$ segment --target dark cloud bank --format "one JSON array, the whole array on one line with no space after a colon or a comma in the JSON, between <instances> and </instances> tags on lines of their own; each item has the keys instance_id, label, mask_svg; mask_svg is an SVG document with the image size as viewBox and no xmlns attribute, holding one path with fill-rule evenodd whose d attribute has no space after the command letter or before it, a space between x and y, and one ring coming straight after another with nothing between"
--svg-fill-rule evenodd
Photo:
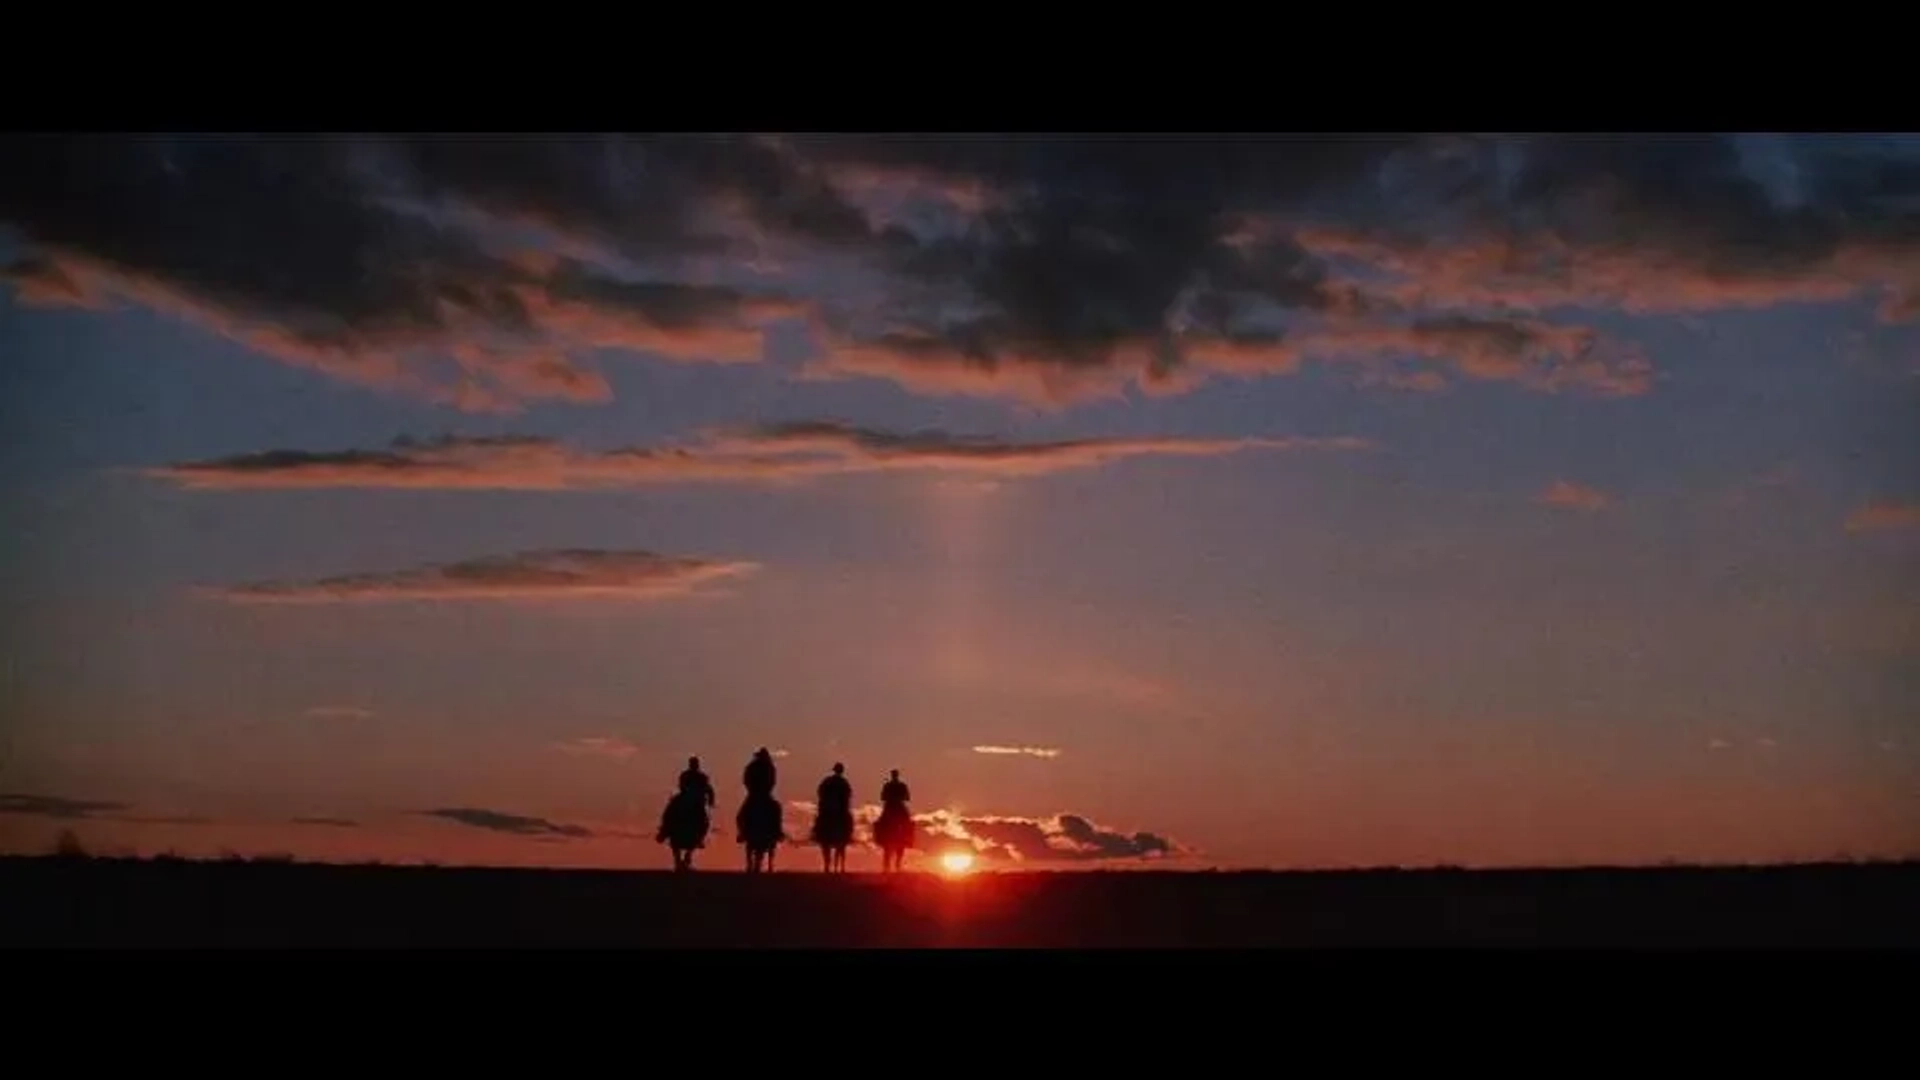
<instances>
[{"instance_id":1,"label":"dark cloud bank","mask_svg":"<svg viewBox=\"0 0 1920 1080\"><path fill-rule=\"evenodd\" d=\"M16 135L0 140L0 218L24 237L24 253L6 271L21 302L144 305L187 319L287 363L470 410L511 410L532 401L604 402L612 389L588 354L609 346L688 363L759 363L769 326L803 325L816 349L803 378L884 377L923 392L1014 396L1048 404L1119 392L1176 393L1209 379L1288 374L1309 363L1334 365L1368 384L1432 391L1465 380L1606 397L1647 393L1655 377L1650 359L1583 320L1594 310L1687 311L1859 298L1869 317L1905 321L1920 309L1920 157L1890 139L1739 139L1709 136L984 138L955 136L283 137Z\"/></svg>"},{"instance_id":2,"label":"dark cloud bank","mask_svg":"<svg viewBox=\"0 0 1920 1080\"><path fill-rule=\"evenodd\" d=\"M926 853L961 847L989 860L1017 863L1043 864L1167 858L1191 853L1190 849L1156 832L1115 830L1076 813L1037 817L956 814L946 809L915 815L921 832L920 849ZM453 807L418 811L421 815L477 829L550 842L560 842L599 837L628 840L651 840L651 833L616 830L598 833L582 825L487 808ZM69 821L91 820L173 824L206 824L208 819L143 817L132 814L130 803L11 793L0 795L0 812ZM807 836L813 805L802 801L787 802L788 832L797 839ZM293 817L289 823L310 827L359 828L360 822L342 817ZM856 818L870 828L880 809L869 804L856 809Z\"/></svg>"}]
</instances>

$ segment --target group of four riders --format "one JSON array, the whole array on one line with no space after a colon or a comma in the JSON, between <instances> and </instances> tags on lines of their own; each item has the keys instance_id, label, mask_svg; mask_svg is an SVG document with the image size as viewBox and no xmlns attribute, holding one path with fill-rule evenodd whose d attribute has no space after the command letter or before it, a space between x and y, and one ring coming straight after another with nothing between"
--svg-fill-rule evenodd
<instances>
[{"instance_id":1,"label":"group of four riders","mask_svg":"<svg viewBox=\"0 0 1920 1080\"><path fill-rule=\"evenodd\" d=\"M771 869L774 849L785 838L782 805L772 796L778 775L771 752L763 747L756 751L742 774L747 795L736 816L736 834L747 850L747 870ZM696 756L679 776L678 788L667 804L655 839L671 845L676 870L691 869L693 852L704 846L717 793ZM845 853L854 838L853 790L842 763L835 763L831 774L819 783L812 839L822 850L824 868L830 873L845 872ZM874 843L882 849L886 871L899 870L906 850L913 845L914 828L908 804L911 794L896 768L880 791L882 810L873 827Z\"/></svg>"}]
</instances>

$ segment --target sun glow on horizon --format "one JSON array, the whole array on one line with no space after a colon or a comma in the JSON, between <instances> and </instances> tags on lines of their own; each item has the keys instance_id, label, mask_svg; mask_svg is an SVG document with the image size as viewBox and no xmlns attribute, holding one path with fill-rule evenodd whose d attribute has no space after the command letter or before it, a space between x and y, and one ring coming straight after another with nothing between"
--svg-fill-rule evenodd
<instances>
[{"instance_id":1,"label":"sun glow on horizon","mask_svg":"<svg viewBox=\"0 0 1920 1080\"><path fill-rule=\"evenodd\" d=\"M962 876L974 869L975 857L972 853L964 851L951 851L941 855L939 859L939 865L942 872L950 876Z\"/></svg>"}]
</instances>

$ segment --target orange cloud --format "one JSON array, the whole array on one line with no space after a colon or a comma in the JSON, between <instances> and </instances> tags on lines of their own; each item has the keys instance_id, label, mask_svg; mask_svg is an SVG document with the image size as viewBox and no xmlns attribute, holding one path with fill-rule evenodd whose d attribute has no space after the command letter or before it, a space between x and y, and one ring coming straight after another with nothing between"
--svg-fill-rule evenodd
<instances>
[{"instance_id":1,"label":"orange cloud","mask_svg":"<svg viewBox=\"0 0 1920 1080\"><path fill-rule=\"evenodd\" d=\"M251 312L158 275L142 273L73 251L51 247L11 273L20 303L105 307L122 300L181 319L282 362L352 383L477 413L516 413L528 402L551 400L585 405L610 401L613 393L604 376L578 362L571 354L600 349L624 349L682 362L742 363L761 359L762 323L803 310L793 302L747 295L731 289L685 284L650 285L600 279L577 263L561 262L545 276L534 276L523 257L471 269L472 281L451 280L408 321L338 324L323 332L306 329L293 317Z\"/></svg>"},{"instance_id":2,"label":"orange cloud","mask_svg":"<svg viewBox=\"0 0 1920 1080\"><path fill-rule=\"evenodd\" d=\"M1902 281L1913 282L1920 263L1913 254L1868 243L1837 249L1823 258L1789 264L1744 263L1732 260L1712 264L1653 247L1599 246L1578 243L1554 234L1485 234L1446 241L1413 241L1330 226L1312 226L1295 233L1295 240L1317 256L1342 258L1395 276L1395 282L1374 288L1382 296L1406 307L1431 310L1505 308L1534 311L1565 307L1616 308L1637 314L1660 314L1837 301Z\"/></svg>"},{"instance_id":3,"label":"orange cloud","mask_svg":"<svg viewBox=\"0 0 1920 1080\"><path fill-rule=\"evenodd\" d=\"M1541 492L1537 499L1543 505L1584 512L1596 512L1606 509L1612 505L1611 497L1595 489L1562 480L1556 480Z\"/></svg>"},{"instance_id":4,"label":"orange cloud","mask_svg":"<svg viewBox=\"0 0 1920 1080\"><path fill-rule=\"evenodd\" d=\"M625 761L640 752L640 747L626 740L610 736L586 736L556 744L555 748L564 753L581 756L593 756Z\"/></svg>"},{"instance_id":5,"label":"orange cloud","mask_svg":"<svg viewBox=\"0 0 1920 1080\"><path fill-rule=\"evenodd\" d=\"M1849 515L1844 524L1847 532L1920 529L1920 504L1879 501L1862 506Z\"/></svg>"},{"instance_id":6,"label":"orange cloud","mask_svg":"<svg viewBox=\"0 0 1920 1080\"><path fill-rule=\"evenodd\" d=\"M832 422L797 422L734 432L711 432L691 445L626 448L594 453L572 449L547 439L517 437L400 439L383 450L310 451L276 450L146 470L148 475L194 489L375 487L379 488L556 490L703 482L780 482L827 476L907 470L956 471L999 477L1038 476L1065 470L1095 468L1130 458L1162 456L1203 457L1257 450L1363 450L1374 444L1354 437L1255 437L1236 439L1089 439L1026 443L932 432L899 434Z\"/></svg>"},{"instance_id":7,"label":"orange cloud","mask_svg":"<svg viewBox=\"0 0 1920 1080\"><path fill-rule=\"evenodd\" d=\"M16 300L27 306L97 308L103 307L102 299L86 288L84 284L52 258L41 256L20 259L0 270L0 280L14 285Z\"/></svg>"}]
</instances>

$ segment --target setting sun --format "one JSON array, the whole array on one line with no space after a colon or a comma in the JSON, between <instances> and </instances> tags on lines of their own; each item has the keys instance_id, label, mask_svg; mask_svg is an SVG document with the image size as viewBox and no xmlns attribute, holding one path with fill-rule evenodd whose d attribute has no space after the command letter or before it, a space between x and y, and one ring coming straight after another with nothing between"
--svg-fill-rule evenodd
<instances>
[{"instance_id":1,"label":"setting sun","mask_svg":"<svg viewBox=\"0 0 1920 1080\"><path fill-rule=\"evenodd\" d=\"M964 851L954 851L943 854L938 861L942 871L949 875L964 875L974 867L975 859L974 854Z\"/></svg>"}]
</instances>

